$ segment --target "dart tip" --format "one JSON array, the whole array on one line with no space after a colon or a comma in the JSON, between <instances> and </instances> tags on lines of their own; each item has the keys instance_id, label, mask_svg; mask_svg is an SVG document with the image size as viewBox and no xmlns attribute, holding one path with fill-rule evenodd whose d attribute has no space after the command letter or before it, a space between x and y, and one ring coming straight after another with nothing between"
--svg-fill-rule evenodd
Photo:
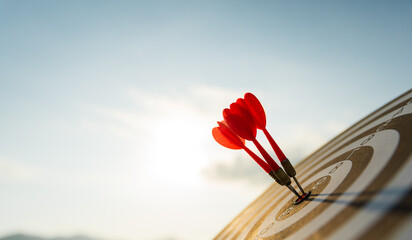
<instances>
[{"instance_id":1,"label":"dart tip","mask_svg":"<svg viewBox=\"0 0 412 240\"><path fill-rule=\"evenodd\" d=\"M311 195L311 191L306 192L308 193L303 194L294 201L294 204L297 205L304 201L305 200Z\"/></svg>"}]
</instances>

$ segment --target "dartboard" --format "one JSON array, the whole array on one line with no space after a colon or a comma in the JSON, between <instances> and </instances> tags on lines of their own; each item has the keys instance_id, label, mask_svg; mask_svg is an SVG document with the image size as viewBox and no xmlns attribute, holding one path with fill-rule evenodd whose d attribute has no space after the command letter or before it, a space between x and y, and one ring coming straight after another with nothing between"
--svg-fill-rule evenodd
<instances>
[{"instance_id":1,"label":"dartboard","mask_svg":"<svg viewBox=\"0 0 412 240\"><path fill-rule=\"evenodd\" d=\"M214 239L251 239L255 240L298 239L412 239L412 89L408 92L390 102L363 119L333 139L295 166L300 181L305 190L311 192L311 196L300 204L294 204L295 197L287 188L274 184L244 210L217 235Z\"/></svg>"}]
</instances>

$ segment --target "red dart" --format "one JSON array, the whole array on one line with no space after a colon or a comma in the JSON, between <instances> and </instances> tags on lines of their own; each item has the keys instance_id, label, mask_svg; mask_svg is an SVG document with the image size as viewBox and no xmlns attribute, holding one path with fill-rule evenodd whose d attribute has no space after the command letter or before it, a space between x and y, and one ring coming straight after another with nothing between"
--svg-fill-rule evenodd
<instances>
[{"instance_id":1,"label":"red dart","mask_svg":"<svg viewBox=\"0 0 412 240\"><path fill-rule=\"evenodd\" d=\"M231 109L224 109L223 115L227 124L218 121L219 126L211 131L216 141L222 145L234 149L238 149L242 148L278 183L287 187L299 198L300 196L292 186L290 179L283 169L279 167L276 163L263 148L256 139L257 128L253 119L247 110L239 104L235 103L230 105ZM252 141L256 146L263 156L266 162L260 158L244 145L244 139Z\"/></svg>"},{"instance_id":2,"label":"red dart","mask_svg":"<svg viewBox=\"0 0 412 240\"><path fill-rule=\"evenodd\" d=\"M255 95L251 93L246 93L244 96L244 102L241 98L236 101L243 106L247 106L249 111L253 117L256 124L257 128L261 129L264 133L276 154L287 174L294 179L297 185L303 194L304 195L306 194L304 190L296 178L296 172L293 166L290 162L286 157L280 148L269 133L266 128L266 117L264 109L262 105Z\"/></svg>"},{"instance_id":3,"label":"red dart","mask_svg":"<svg viewBox=\"0 0 412 240\"><path fill-rule=\"evenodd\" d=\"M273 171L277 171L280 167L273 159L264 149L256 139L256 127L253 121L248 120L247 111L242 111L243 107L236 103L234 103L230 106L238 110L232 111L232 109L224 109L223 116L228 125L233 132L239 136L254 143L266 161L271 167ZM237 112L238 114L232 113Z\"/></svg>"},{"instance_id":4,"label":"red dart","mask_svg":"<svg viewBox=\"0 0 412 240\"><path fill-rule=\"evenodd\" d=\"M265 172L270 173L272 170L270 166L258 156L251 151L250 149L245 146L245 140L237 135L223 122L218 122L219 127L216 127L212 129L212 134L215 140L220 144L225 147L232 149L243 149L263 168Z\"/></svg>"},{"instance_id":5,"label":"red dart","mask_svg":"<svg viewBox=\"0 0 412 240\"><path fill-rule=\"evenodd\" d=\"M286 157L280 148L269 133L266 128L266 117L264 109L259 100L251 93L246 93L244 96L244 100L248 108L256 123L257 127L263 131L278 158L281 162L288 158L286 158Z\"/></svg>"}]
</instances>

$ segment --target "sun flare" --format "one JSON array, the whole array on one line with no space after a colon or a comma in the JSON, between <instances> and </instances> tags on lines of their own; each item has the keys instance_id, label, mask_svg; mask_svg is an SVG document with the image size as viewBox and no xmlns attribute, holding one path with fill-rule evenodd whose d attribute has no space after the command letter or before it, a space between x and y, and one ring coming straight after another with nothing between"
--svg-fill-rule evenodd
<instances>
[{"instance_id":1,"label":"sun flare","mask_svg":"<svg viewBox=\"0 0 412 240\"><path fill-rule=\"evenodd\" d=\"M201 121L197 121L194 115L187 112L183 114L178 114L164 118L156 122L154 131L151 137L150 150L150 160L148 166L150 176L154 178L153 181L161 181L165 183L180 185L192 185L196 183L200 180L199 172L205 166L207 159L207 153L203 145L205 132L207 132L208 126L203 126Z\"/></svg>"}]
</instances>

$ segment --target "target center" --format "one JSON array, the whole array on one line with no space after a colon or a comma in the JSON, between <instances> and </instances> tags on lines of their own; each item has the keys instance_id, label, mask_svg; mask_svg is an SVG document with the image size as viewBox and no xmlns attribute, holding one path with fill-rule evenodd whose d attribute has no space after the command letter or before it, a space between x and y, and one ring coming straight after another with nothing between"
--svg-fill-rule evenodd
<instances>
[{"instance_id":1,"label":"target center","mask_svg":"<svg viewBox=\"0 0 412 240\"><path fill-rule=\"evenodd\" d=\"M312 201L323 191L330 182L331 181L331 177L330 175L326 175L317 179L308 185L304 188L305 192L310 193L308 192L312 193L306 197L300 200L298 205L295 202L297 197L293 197L288 200L285 205L281 208L276 216L276 220L280 221L292 216L296 213L300 211L302 209Z\"/></svg>"}]
</instances>

